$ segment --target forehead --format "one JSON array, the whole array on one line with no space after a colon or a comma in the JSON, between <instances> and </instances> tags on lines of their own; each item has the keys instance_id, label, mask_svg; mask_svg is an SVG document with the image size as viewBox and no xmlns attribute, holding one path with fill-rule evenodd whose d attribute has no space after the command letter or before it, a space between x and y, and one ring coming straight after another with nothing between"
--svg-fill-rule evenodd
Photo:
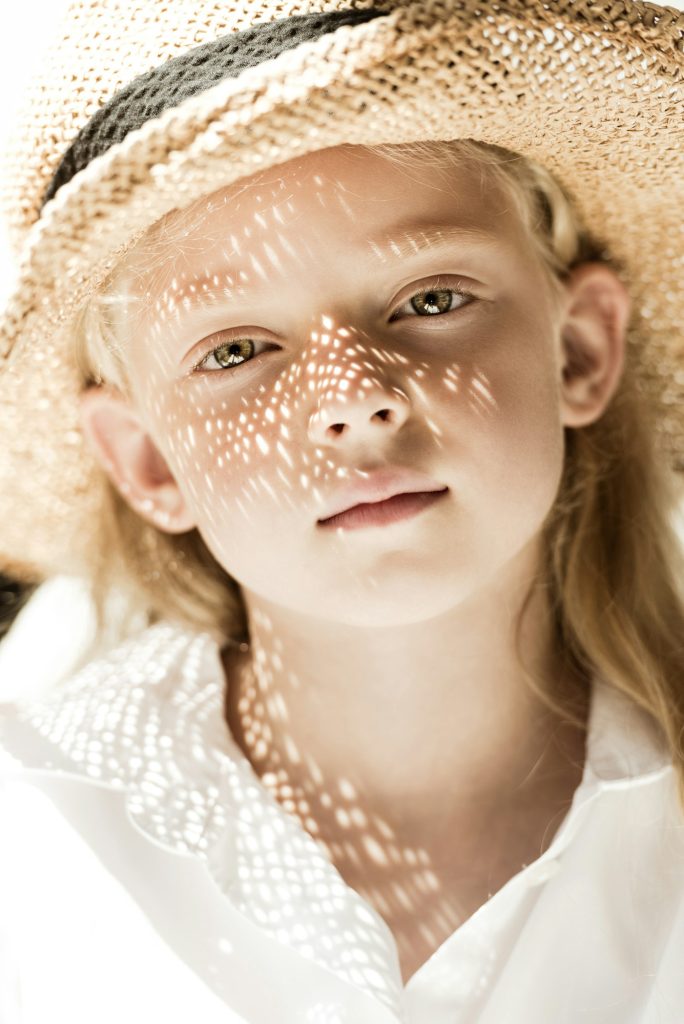
<instances>
[{"instance_id":1,"label":"forehead","mask_svg":"<svg viewBox=\"0 0 684 1024\"><path fill-rule=\"evenodd\" d=\"M408 253L417 245L427 244L458 228L465 239L494 238L520 241L522 226L509 198L479 167L469 162L451 164L418 157L403 166L362 146L339 146L298 158L245 179L205 197L183 210L173 211L151 229L131 252L126 263L146 289L161 277L168 286L169 275L181 276L187 263L195 268L198 258L229 260L234 268L243 263L243 287L254 272L254 260L283 268L294 257L320 257L320 248L329 255L347 248L352 252L361 248L381 260Z\"/></svg>"}]
</instances>

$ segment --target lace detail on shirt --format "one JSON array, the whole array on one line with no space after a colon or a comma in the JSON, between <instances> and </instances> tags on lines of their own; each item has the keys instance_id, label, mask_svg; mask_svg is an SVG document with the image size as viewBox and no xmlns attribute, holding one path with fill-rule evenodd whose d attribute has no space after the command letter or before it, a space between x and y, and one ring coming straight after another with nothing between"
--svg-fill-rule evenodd
<instances>
[{"instance_id":1,"label":"lace detail on shirt","mask_svg":"<svg viewBox=\"0 0 684 1024\"><path fill-rule=\"evenodd\" d=\"M17 706L11 719L0 716L0 743L27 768L49 769L126 791L126 810L132 824L150 840L172 852L199 856L222 892L245 915L273 937L388 1005L402 1020L402 983L396 947L391 931L379 914L344 881L322 848L267 790L234 740L223 717L224 680L217 644L208 633L197 633L163 621L128 640L63 683L49 697ZM28 727L43 740L39 748L15 727Z\"/></svg>"}]
</instances>

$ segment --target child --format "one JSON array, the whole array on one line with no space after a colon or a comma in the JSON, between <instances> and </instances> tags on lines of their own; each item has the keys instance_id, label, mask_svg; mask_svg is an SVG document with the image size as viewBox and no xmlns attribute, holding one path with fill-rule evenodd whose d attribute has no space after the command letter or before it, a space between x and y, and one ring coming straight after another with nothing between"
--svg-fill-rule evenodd
<instances>
[{"instance_id":1,"label":"child","mask_svg":"<svg viewBox=\"0 0 684 1024\"><path fill-rule=\"evenodd\" d=\"M500 3L399 5L221 11L213 4L75 4L54 67L89 53L55 132L57 92L40 91L43 149L8 174L29 233L4 335L14 400L6 419L25 516L3 518L6 572L49 575L71 563L90 576L102 626L98 649L47 697L3 707L2 1019L383 1022L675 1024L684 1013L684 751L683 558L673 526L684 433L664 377L676 364L676 231L683 179L672 98L684 17L653 5ZM55 436L40 479L19 461L30 423L38 446L50 420ZM115 592L147 621L107 638L109 600ZM67 521L49 536L49 493Z\"/></svg>"}]
</instances>

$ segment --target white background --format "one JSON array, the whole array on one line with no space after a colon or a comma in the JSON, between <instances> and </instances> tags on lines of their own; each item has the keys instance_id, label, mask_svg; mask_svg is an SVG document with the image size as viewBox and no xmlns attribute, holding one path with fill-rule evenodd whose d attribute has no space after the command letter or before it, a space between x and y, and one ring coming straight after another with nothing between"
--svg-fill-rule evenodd
<instances>
[{"instance_id":1,"label":"white background","mask_svg":"<svg viewBox=\"0 0 684 1024\"><path fill-rule=\"evenodd\" d=\"M37 693L67 673L82 647L88 642L93 627L92 610L87 593L79 582L67 577L58 577L43 585L17 619L11 633L0 646L0 699L11 699L13 695ZM0 146L4 146L7 133L20 101L24 85L40 65L44 49L48 48L57 22L68 5L68 0L26 0L11 5L11 13L3 13L0 18ZM0 303L9 288L12 271L7 252L3 227L0 222ZM672 0L669 6L684 11L684 0Z\"/></svg>"}]
</instances>

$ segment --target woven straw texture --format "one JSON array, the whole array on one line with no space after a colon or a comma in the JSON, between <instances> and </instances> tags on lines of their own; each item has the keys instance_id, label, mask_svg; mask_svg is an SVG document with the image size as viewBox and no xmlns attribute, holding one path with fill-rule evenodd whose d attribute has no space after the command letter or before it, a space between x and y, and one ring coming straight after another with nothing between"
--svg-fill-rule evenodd
<instances>
[{"instance_id":1,"label":"woven straw texture","mask_svg":"<svg viewBox=\"0 0 684 1024\"><path fill-rule=\"evenodd\" d=\"M86 572L97 543L104 474L87 449L78 424L77 395L82 386L69 334L74 314L131 239L165 213L244 176L317 149L344 143L370 144L467 137L500 145L537 159L556 175L616 262L635 304L627 342L645 388L658 408L661 449L674 469L684 469L683 273L684 269L684 15L675 9L631 0L561 0L545 6L534 0L452 0L448 2L242 2L234 6L199 0L131 1L75 2L28 99L20 130L5 157L0 203L11 228L19 268L16 287L0 324L0 397L4 440L0 456L0 568L25 578L60 572ZM347 25L222 82L143 125L75 175L39 213L44 192L59 162L81 128L115 91L167 59L227 33L287 15L372 7L387 14L356 26Z\"/></svg>"}]
</instances>

